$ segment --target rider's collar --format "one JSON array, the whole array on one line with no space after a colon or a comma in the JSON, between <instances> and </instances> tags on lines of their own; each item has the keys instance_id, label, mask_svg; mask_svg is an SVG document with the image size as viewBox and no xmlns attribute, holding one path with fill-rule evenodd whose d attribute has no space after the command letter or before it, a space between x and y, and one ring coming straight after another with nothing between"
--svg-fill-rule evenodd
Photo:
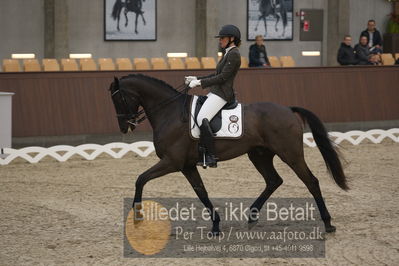
<instances>
[{"instance_id":1,"label":"rider's collar","mask_svg":"<svg viewBox=\"0 0 399 266\"><path fill-rule=\"evenodd\" d=\"M231 46L227 48L226 47L224 55L225 55L233 48L237 46Z\"/></svg>"}]
</instances>

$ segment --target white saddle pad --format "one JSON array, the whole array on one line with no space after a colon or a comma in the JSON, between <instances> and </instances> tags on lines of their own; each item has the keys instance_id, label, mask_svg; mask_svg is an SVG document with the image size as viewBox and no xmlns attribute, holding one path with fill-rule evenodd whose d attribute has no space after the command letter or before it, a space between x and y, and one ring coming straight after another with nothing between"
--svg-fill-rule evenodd
<instances>
[{"instance_id":1,"label":"white saddle pad","mask_svg":"<svg viewBox=\"0 0 399 266\"><path fill-rule=\"evenodd\" d=\"M219 131L215 133L217 138L238 138L242 136L243 130L243 126L242 119L243 121L242 105L239 103L236 108L229 110L222 110L222 116L221 127ZM198 98L198 96L194 96L191 103L191 107L190 132L192 138L198 139L200 134L200 130L194 120L195 109Z\"/></svg>"}]
</instances>

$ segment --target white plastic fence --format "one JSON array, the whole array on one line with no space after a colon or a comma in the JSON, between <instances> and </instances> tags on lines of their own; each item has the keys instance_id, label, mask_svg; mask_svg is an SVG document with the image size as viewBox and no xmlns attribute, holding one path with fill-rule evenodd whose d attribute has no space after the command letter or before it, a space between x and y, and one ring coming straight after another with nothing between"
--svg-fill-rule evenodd
<instances>
[{"instance_id":1,"label":"white plastic fence","mask_svg":"<svg viewBox=\"0 0 399 266\"><path fill-rule=\"evenodd\" d=\"M7 165L15 159L17 158L21 158L31 163L37 163L46 156L50 156L60 162L64 162L75 155L79 155L87 160L93 160L103 153L107 154L114 158L121 158L129 152L133 152L142 157L146 157L155 150L152 142L146 141L140 141L130 144L117 142L104 145L90 144L75 146L60 145L47 148L39 147L28 147L20 149L5 148L4 153L8 156L4 159L0 159L0 165ZM337 132L330 132L329 134L334 143L338 144L344 141L347 141L354 145L358 145L365 140L368 140L376 144L381 143L384 139L388 138L395 142L399 143L399 128L395 128L388 130L381 130L377 129L364 132L362 131L350 131L345 133ZM316 146L311 133L305 133L303 136L303 140L306 145L310 147L314 147Z\"/></svg>"},{"instance_id":2,"label":"white plastic fence","mask_svg":"<svg viewBox=\"0 0 399 266\"><path fill-rule=\"evenodd\" d=\"M388 138L395 142L399 142L399 128L393 128L395 129L383 130L377 129L366 131L367 132L361 131L350 131L345 133L339 132L329 132L330 137L334 142L334 143L338 144L344 141L348 141L350 143L354 145L358 145L365 140L368 140L375 144L381 143L385 138ZM303 137L304 143L310 147L316 147L316 143L314 142L313 137L311 133L305 133Z\"/></svg>"}]
</instances>

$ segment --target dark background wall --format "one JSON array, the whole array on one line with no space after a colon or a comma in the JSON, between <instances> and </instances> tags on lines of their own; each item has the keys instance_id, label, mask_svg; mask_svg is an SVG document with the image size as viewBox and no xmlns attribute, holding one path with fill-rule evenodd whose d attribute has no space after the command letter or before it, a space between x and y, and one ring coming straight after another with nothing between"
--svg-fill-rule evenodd
<instances>
[{"instance_id":1,"label":"dark background wall","mask_svg":"<svg viewBox=\"0 0 399 266\"><path fill-rule=\"evenodd\" d=\"M349 122L368 121L399 120L399 92L397 84L399 84L399 67L330 67L322 68L252 69L244 69L240 70L235 83L238 100L244 103L263 102L268 101L290 106L301 106L309 109L317 114L325 122ZM105 134L118 133L118 128L114 108L111 101L108 89L113 77L126 75L131 72L71 72L67 73L0 73L0 91L15 92L13 99L13 137L42 136L56 136L82 134ZM203 70L196 71L148 71L143 73L164 80L174 86L182 84L184 75L204 75L210 72ZM138 130L150 130L149 124L140 126ZM201 91L197 88L196 93Z\"/></svg>"}]
</instances>

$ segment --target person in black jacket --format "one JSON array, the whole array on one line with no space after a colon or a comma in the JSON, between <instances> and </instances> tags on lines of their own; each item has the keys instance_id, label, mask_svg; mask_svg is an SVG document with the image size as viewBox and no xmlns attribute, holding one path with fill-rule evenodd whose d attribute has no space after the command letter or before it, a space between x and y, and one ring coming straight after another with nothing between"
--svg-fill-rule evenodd
<instances>
[{"instance_id":1,"label":"person in black jacket","mask_svg":"<svg viewBox=\"0 0 399 266\"><path fill-rule=\"evenodd\" d=\"M367 37L368 41L368 45L370 50L372 54L378 54L383 53L382 48L382 38L380 33L376 28L376 24L375 20L369 20L368 23L367 29L362 32L361 31L361 36L363 36Z\"/></svg>"},{"instance_id":2,"label":"person in black jacket","mask_svg":"<svg viewBox=\"0 0 399 266\"><path fill-rule=\"evenodd\" d=\"M358 65L371 65L373 64L370 59L371 59L371 56L368 45L368 40L366 36L361 36L358 44L356 44L354 48L356 55L356 57L359 61Z\"/></svg>"},{"instance_id":3,"label":"person in black jacket","mask_svg":"<svg viewBox=\"0 0 399 266\"><path fill-rule=\"evenodd\" d=\"M379 63L379 56L374 54L371 54L369 50L368 44L368 40L366 36L361 36L359 42L354 48L356 55L356 57L359 61L358 65L378 65Z\"/></svg>"},{"instance_id":4,"label":"person in black jacket","mask_svg":"<svg viewBox=\"0 0 399 266\"><path fill-rule=\"evenodd\" d=\"M356 65L358 64L358 60L355 55L355 52L351 45L352 39L350 35L346 35L343 42L342 42L340 47L338 51L337 60L338 61L340 65Z\"/></svg>"},{"instance_id":5,"label":"person in black jacket","mask_svg":"<svg viewBox=\"0 0 399 266\"><path fill-rule=\"evenodd\" d=\"M262 35L258 35L255 39L256 43L251 45L249 50L249 67L269 67L270 63L268 59L266 49L264 44L264 40Z\"/></svg>"}]
</instances>

